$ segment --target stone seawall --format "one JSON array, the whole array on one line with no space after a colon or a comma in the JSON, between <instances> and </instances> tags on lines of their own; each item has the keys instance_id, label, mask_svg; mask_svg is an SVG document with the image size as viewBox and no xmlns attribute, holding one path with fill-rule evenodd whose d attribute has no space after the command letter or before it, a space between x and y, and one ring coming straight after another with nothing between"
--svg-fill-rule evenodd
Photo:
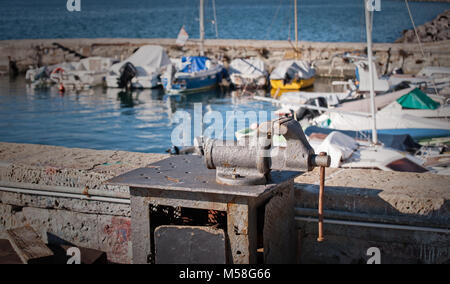
<instances>
[{"instance_id":1,"label":"stone seawall","mask_svg":"<svg viewBox=\"0 0 450 284\"><path fill-rule=\"evenodd\" d=\"M130 216L129 195L128 188L105 186L103 182L115 176L146 165L162 159L166 155L134 153L119 151L100 151L85 149L71 149L60 147L24 144L0 143L0 231L29 224L35 228L46 242L52 243L67 242L73 245L105 251L109 261L116 263L131 263ZM86 190L86 195L79 195L57 196L51 192L47 195L20 193L4 191L1 187L10 184L27 188L30 184ZM115 200L111 198L89 198L89 191L97 190L97 195L108 195L120 197Z\"/></svg>"},{"instance_id":2,"label":"stone seawall","mask_svg":"<svg viewBox=\"0 0 450 284\"><path fill-rule=\"evenodd\" d=\"M80 60L72 54L52 44L57 43L74 51L84 56L103 56L123 59L129 56L139 47L147 44L160 45L165 47L170 57L179 57L185 55L199 55L199 43L195 41L190 41L182 48L177 46L174 39L101 39L48 39L6 40L0 41L0 73L8 73L8 55L15 61L20 71L24 72L30 66L39 66L59 63L65 61L75 61ZM419 47L416 43L388 43L374 44L373 48L378 64L379 74L390 72L395 68L402 68L407 73L417 73L423 66L443 66L450 67L450 40L423 44L425 55L424 59ZM294 58L294 51L292 43L285 41L239 40L222 40L206 40L205 47L207 56L228 61L238 57L261 57L267 64L270 72L280 60ZM325 77L354 77L354 65L336 56L345 52L365 53L366 43L351 43L305 42L301 41L299 45L299 59L309 60L315 62L318 75Z\"/></svg>"},{"instance_id":3,"label":"stone seawall","mask_svg":"<svg viewBox=\"0 0 450 284\"><path fill-rule=\"evenodd\" d=\"M299 263L366 263L368 247L378 247L381 251L382 263L448 263L450 259L450 177L427 174L388 172L370 170L328 169L325 196L325 243L317 243L317 225L315 221L317 208L318 171L307 173L295 179L296 217L299 240ZM47 243L67 242L71 244L106 251L110 261L117 263L130 263L132 254L130 236L130 214L128 188L107 186L104 181L123 173L168 157L168 155L124 152L120 151L102 151L27 144L0 143L0 233L7 229L29 224L38 232Z\"/></svg>"}]
</instances>

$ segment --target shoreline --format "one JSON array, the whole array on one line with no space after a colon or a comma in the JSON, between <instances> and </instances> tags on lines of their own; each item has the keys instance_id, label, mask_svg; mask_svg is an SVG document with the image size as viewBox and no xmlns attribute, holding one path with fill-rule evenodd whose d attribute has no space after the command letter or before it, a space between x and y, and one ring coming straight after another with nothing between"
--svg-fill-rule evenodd
<instances>
[{"instance_id":1,"label":"shoreline","mask_svg":"<svg viewBox=\"0 0 450 284\"><path fill-rule=\"evenodd\" d=\"M164 38L141 39L127 38L72 38L70 39L40 39L0 40L0 73L7 74L9 66L8 55L15 61L20 72L24 72L31 66L39 66L56 64L66 61L79 61L78 57L52 44L57 43L86 57L95 56L111 57L120 60L127 58L139 47L147 44L164 46L169 56L174 58L185 56L198 55L200 51L199 41L193 40L188 41L185 46L180 47L175 44L176 39ZM425 66L443 66L450 67L450 40L437 42L423 43L423 49L428 58L423 58L417 43L374 43L373 49L378 62L379 75L400 67L407 73L416 73ZM274 68L279 61L286 59L293 59L295 54L290 41L261 40L209 39L204 42L206 56L217 59L223 59L228 62L235 58L242 57L260 57L268 67L269 71ZM346 52L365 53L366 44L361 42L317 42L299 41L299 59L315 62L318 77L354 77L354 65L335 56Z\"/></svg>"}]
</instances>

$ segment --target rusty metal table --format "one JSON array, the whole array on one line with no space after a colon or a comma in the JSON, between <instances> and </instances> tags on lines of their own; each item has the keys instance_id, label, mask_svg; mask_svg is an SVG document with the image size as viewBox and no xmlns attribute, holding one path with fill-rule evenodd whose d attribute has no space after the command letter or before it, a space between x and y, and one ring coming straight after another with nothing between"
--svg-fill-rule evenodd
<instances>
[{"instance_id":1,"label":"rusty metal table","mask_svg":"<svg viewBox=\"0 0 450 284\"><path fill-rule=\"evenodd\" d=\"M112 179L109 184L130 186L131 200L131 236L133 249L133 263L155 263L154 238L154 232L157 225L173 225L173 217L163 220L153 217L152 213L162 208L164 212L181 212L177 209L184 208L207 211L222 212L225 217L222 226L226 236L226 263L257 263L257 251L263 251L262 263L288 263L295 262L296 242L294 220L294 204L293 181L301 172L281 171L272 171L269 183L264 185L242 186L230 186L217 183L215 171L206 169L201 156L174 156L142 168L137 169ZM182 219L182 215L177 218Z\"/></svg>"}]
</instances>

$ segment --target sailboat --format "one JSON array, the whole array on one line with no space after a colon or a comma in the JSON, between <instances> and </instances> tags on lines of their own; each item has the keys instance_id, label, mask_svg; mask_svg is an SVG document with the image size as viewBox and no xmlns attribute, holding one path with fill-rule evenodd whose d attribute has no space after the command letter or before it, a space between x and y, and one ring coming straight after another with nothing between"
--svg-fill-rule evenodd
<instances>
[{"instance_id":1,"label":"sailboat","mask_svg":"<svg viewBox=\"0 0 450 284\"><path fill-rule=\"evenodd\" d=\"M222 80L224 73L224 69L222 65L215 62L209 58L204 56L204 0L200 0L199 10L200 26L200 56L196 56L182 57L181 59L173 60L173 68L166 71L161 77L164 89L168 94L191 93L211 89L217 87Z\"/></svg>"},{"instance_id":2,"label":"sailboat","mask_svg":"<svg viewBox=\"0 0 450 284\"><path fill-rule=\"evenodd\" d=\"M270 76L270 82L272 90L272 94L276 94L285 90L298 90L302 89L307 88L313 85L315 80L315 70L312 64L306 61L297 59L298 45L298 25L297 4L297 0L294 0L295 33L295 60L287 60L281 61L273 71Z\"/></svg>"}]
</instances>

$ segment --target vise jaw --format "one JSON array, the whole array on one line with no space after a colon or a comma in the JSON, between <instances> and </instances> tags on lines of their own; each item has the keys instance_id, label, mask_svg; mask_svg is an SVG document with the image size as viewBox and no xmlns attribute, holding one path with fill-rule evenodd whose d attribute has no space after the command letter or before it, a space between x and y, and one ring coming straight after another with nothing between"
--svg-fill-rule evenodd
<instances>
[{"instance_id":1,"label":"vise jaw","mask_svg":"<svg viewBox=\"0 0 450 284\"><path fill-rule=\"evenodd\" d=\"M271 170L288 171L310 171L319 166L329 167L330 163L330 156L325 156L315 155L314 151L307 140L300 124L295 119L284 117L263 123L257 128L255 136L237 141L226 141L214 139L208 139L204 140L203 137L196 137L196 152L204 156L205 163L208 169L216 169L216 181L221 184L232 185L259 185L268 183L271 177L270 174ZM281 136L286 141L280 145L275 143L275 136L279 142Z\"/></svg>"}]
</instances>

